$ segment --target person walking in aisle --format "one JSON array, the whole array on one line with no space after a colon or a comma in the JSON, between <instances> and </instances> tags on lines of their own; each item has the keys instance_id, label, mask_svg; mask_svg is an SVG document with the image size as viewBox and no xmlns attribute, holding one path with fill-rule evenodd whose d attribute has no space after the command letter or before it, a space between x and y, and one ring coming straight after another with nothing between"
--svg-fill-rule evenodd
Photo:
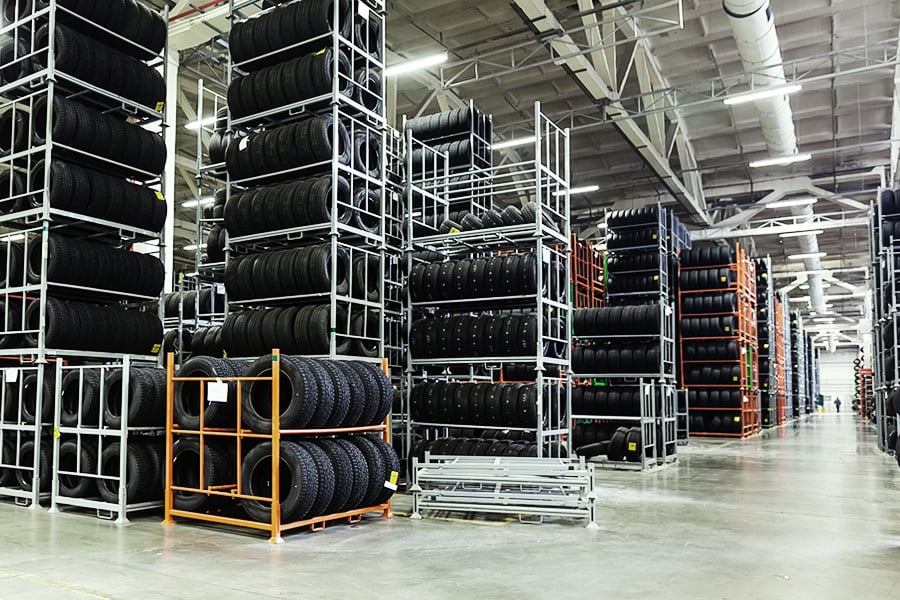
<instances>
[{"instance_id":1,"label":"person walking in aisle","mask_svg":"<svg viewBox=\"0 0 900 600\"><path fill-rule=\"evenodd\" d=\"M838 413L840 412L841 403L840 399L836 397L834 403L837 414Z\"/></svg>"}]
</instances>

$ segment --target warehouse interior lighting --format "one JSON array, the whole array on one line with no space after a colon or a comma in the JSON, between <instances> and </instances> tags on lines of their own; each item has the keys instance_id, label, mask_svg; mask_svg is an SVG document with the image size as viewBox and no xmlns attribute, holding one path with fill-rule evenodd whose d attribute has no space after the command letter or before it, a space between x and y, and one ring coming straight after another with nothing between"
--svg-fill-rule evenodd
<instances>
[{"instance_id":1,"label":"warehouse interior lighting","mask_svg":"<svg viewBox=\"0 0 900 600\"><path fill-rule=\"evenodd\" d=\"M803 260L817 258L822 258L827 256L827 252L817 252L813 253L809 253L793 254L788 256L788 260Z\"/></svg>"},{"instance_id":2,"label":"warehouse interior lighting","mask_svg":"<svg viewBox=\"0 0 900 600\"><path fill-rule=\"evenodd\" d=\"M203 126L213 125L216 120L216 116L212 116L201 120L194 120L189 122L185 124L185 128L191 130L196 130Z\"/></svg>"},{"instance_id":3,"label":"warehouse interior lighting","mask_svg":"<svg viewBox=\"0 0 900 600\"><path fill-rule=\"evenodd\" d=\"M199 200L196 199L183 202L181 207L189 208L197 207L199 203L200 206L205 206L213 204L215 202L215 198L209 197L207 198L202 198Z\"/></svg>"},{"instance_id":4,"label":"warehouse interior lighting","mask_svg":"<svg viewBox=\"0 0 900 600\"><path fill-rule=\"evenodd\" d=\"M778 234L782 238L786 238L803 237L809 235L816 235L823 234L825 230L819 229L815 229L811 230L808 230L792 232Z\"/></svg>"},{"instance_id":5,"label":"warehouse interior lighting","mask_svg":"<svg viewBox=\"0 0 900 600\"><path fill-rule=\"evenodd\" d=\"M500 142L491 145L491 150L498 150L524 146L534 144L536 140L536 136L529 136Z\"/></svg>"},{"instance_id":6,"label":"warehouse interior lighting","mask_svg":"<svg viewBox=\"0 0 900 600\"><path fill-rule=\"evenodd\" d=\"M569 195L594 192L599 190L599 185L590 185L586 186L570 188L568 191ZM560 191L554 192L554 195L558 197L566 194L565 189Z\"/></svg>"},{"instance_id":7,"label":"warehouse interior lighting","mask_svg":"<svg viewBox=\"0 0 900 600\"><path fill-rule=\"evenodd\" d=\"M812 154L807 153L758 160L749 162L749 166L752 168L760 168L774 166L782 166L805 161L811 160Z\"/></svg>"},{"instance_id":8,"label":"warehouse interior lighting","mask_svg":"<svg viewBox=\"0 0 900 600\"><path fill-rule=\"evenodd\" d=\"M777 201L765 204L765 207L770 209L785 208L808 206L816 203L818 199L814 197L803 197Z\"/></svg>"},{"instance_id":9,"label":"warehouse interior lighting","mask_svg":"<svg viewBox=\"0 0 900 600\"><path fill-rule=\"evenodd\" d=\"M194 251L198 249L199 248L205 248L206 244L199 245L193 244L191 245L187 245L182 248L186 251Z\"/></svg>"},{"instance_id":10,"label":"warehouse interior lighting","mask_svg":"<svg viewBox=\"0 0 900 600\"><path fill-rule=\"evenodd\" d=\"M444 63L448 60L448 54L445 52L427 56L417 59L406 61L388 66L384 71L384 76L389 77L407 73L421 70Z\"/></svg>"},{"instance_id":11,"label":"warehouse interior lighting","mask_svg":"<svg viewBox=\"0 0 900 600\"><path fill-rule=\"evenodd\" d=\"M801 84L792 84L784 86L772 86L757 90L728 97L723 100L723 103L727 105L736 105L748 103L763 99L775 97L783 95L790 95L798 92L802 90Z\"/></svg>"}]
</instances>

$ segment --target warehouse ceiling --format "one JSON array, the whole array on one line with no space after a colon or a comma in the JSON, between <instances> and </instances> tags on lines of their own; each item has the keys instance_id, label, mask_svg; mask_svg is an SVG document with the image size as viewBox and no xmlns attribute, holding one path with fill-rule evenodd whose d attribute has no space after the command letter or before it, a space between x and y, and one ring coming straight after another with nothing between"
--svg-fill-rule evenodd
<instances>
[{"instance_id":1,"label":"warehouse ceiling","mask_svg":"<svg viewBox=\"0 0 900 600\"><path fill-rule=\"evenodd\" d=\"M789 166L750 169L748 162L769 157L754 104L726 106L721 99L751 89L721 1L677 1L525 0L485 2L466 0L387 0L389 63L447 51L450 59L444 65L393 79L388 89L390 118L397 125L403 117L438 112L470 98L493 117L497 134L509 140L526 134L538 100L543 111L572 129L572 186L598 185L598 191L573 196L575 229L598 239L604 208L633 208L658 201L675 207L701 238L727 239L750 248L755 256L772 256L779 286L790 290L793 307L807 309L803 263L786 258L801 251L799 239L777 234L796 225L790 209L761 208L761 202L815 197L815 219L824 223L819 239L827 297L832 315L814 315L813 328L841 334L840 341L856 341L867 275L868 233L863 219L878 186L891 178L891 135L899 22L890 2L842 0L771 0L787 81L802 83L802 90L790 97L799 150L813 159ZM180 119L193 120L198 77L211 88L224 76L224 44L215 40L182 52ZM206 18L191 13L173 22L173 40L195 45L227 29L227 18L211 2L168 1L173 16L201 5ZM193 193L188 186L196 153L196 134L178 126L180 176L179 203ZM527 157L528 147L512 151ZM192 242L180 238L177 248ZM193 216L182 208L181 219Z\"/></svg>"}]
</instances>

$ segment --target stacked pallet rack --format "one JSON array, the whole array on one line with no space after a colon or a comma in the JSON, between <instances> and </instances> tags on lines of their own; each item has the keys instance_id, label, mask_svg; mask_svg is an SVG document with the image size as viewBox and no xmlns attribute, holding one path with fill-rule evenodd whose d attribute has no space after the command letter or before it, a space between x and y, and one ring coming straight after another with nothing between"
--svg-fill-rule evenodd
<instances>
[{"instance_id":1,"label":"stacked pallet rack","mask_svg":"<svg viewBox=\"0 0 900 600\"><path fill-rule=\"evenodd\" d=\"M820 350L815 345L813 335L808 333L806 337L805 345L807 356L806 355L807 375L807 396L808 400L807 407L807 412L812 413L818 411L818 402L821 397L819 379L819 354Z\"/></svg>"},{"instance_id":2,"label":"stacked pallet rack","mask_svg":"<svg viewBox=\"0 0 900 600\"><path fill-rule=\"evenodd\" d=\"M861 417L865 419L874 413L875 407L873 376L873 370L869 368L860 368L858 374L858 383L860 399L861 399L860 405Z\"/></svg>"},{"instance_id":3,"label":"stacked pallet rack","mask_svg":"<svg viewBox=\"0 0 900 600\"><path fill-rule=\"evenodd\" d=\"M231 77L228 93L228 130L232 137L225 154L228 185L224 215L227 237L225 280L229 310L221 332L228 357L257 356L276 346L286 353L335 358L351 356L380 361L384 354L384 234L386 125L382 81L384 47L384 8L381 2L358 0L350 13L342 3L313 3L305 21L297 14L306 3L272 5L262 1L229 0L232 28L230 34ZM265 28L282 32L277 36L260 34Z\"/></svg>"},{"instance_id":4,"label":"stacked pallet rack","mask_svg":"<svg viewBox=\"0 0 900 600\"><path fill-rule=\"evenodd\" d=\"M884 451L890 451L888 438L890 430L889 421L895 421L893 396L897 395L900 384L900 366L898 362L900 338L899 312L900 302L900 285L896 282L900 271L900 207L897 200L898 190L880 188L870 218L870 255L873 277L873 356L871 368L873 373L874 405L864 400L861 405L864 417L875 424L877 431L877 447Z\"/></svg>"},{"instance_id":5,"label":"stacked pallet rack","mask_svg":"<svg viewBox=\"0 0 900 600\"><path fill-rule=\"evenodd\" d=\"M450 172L453 163L445 145L433 148L414 137L422 122L410 121L406 123L407 157L409 288L407 311L410 333L408 361L409 440L418 440L413 452L427 469L429 456L507 452L507 456L560 457L566 455L565 441L569 432L568 407L569 331L571 316L569 297L569 134L547 118L536 103L534 115L534 158L497 168L476 164L475 170ZM470 105L449 114L466 128L482 128L487 118ZM536 199L519 210L518 201L522 194ZM447 221L459 219L452 229Z\"/></svg>"},{"instance_id":6,"label":"stacked pallet rack","mask_svg":"<svg viewBox=\"0 0 900 600\"><path fill-rule=\"evenodd\" d=\"M789 419L787 409L787 397L788 373L786 369L785 320L784 302L780 293L776 293L774 297L774 318L773 322L774 332L774 349L773 354L775 365L775 375L777 383L775 394L776 406L776 425L780 426L785 424Z\"/></svg>"},{"instance_id":7,"label":"stacked pallet rack","mask_svg":"<svg viewBox=\"0 0 900 600\"><path fill-rule=\"evenodd\" d=\"M806 362L806 350L805 346L806 338L803 328L802 318L799 311L790 311L790 359L792 379L792 390L791 401L794 418L798 419L807 413L806 407L808 402L806 377L807 373Z\"/></svg>"},{"instance_id":8,"label":"stacked pallet rack","mask_svg":"<svg viewBox=\"0 0 900 600\"><path fill-rule=\"evenodd\" d=\"M775 294L770 283L772 279L771 258L756 258L757 306L757 323L759 356L760 422L763 428L775 427L778 423L778 388L780 384L778 376L777 337L775 299Z\"/></svg>"},{"instance_id":9,"label":"stacked pallet rack","mask_svg":"<svg viewBox=\"0 0 900 600\"><path fill-rule=\"evenodd\" d=\"M654 206L635 210L610 212L607 217L606 286L607 308L577 311L574 322L573 376L582 384L573 388L573 448L582 455L607 456L600 464L612 467L649 469L675 460L677 442L675 308L673 303L678 253L690 245L682 223L666 208Z\"/></svg>"},{"instance_id":10,"label":"stacked pallet rack","mask_svg":"<svg viewBox=\"0 0 900 600\"><path fill-rule=\"evenodd\" d=\"M125 459L138 454L140 463L159 455L142 449L146 431L130 420L136 401L131 389L118 387L115 398L104 398L106 413L92 424L80 419L70 428L58 425L68 400L61 370L76 362L94 374L98 369L127 382L141 360L152 369L162 341L159 297L164 281L164 268L158 257L129 252L133 244L155 240L157 249L165 247L160 235L167 214L166 202L160 192L166 150L160 133L165 129L166 18L137 2L96 9L92 4L52 1L7 3L2 27L4 67L0 80L0 225L19 231L1 236L0 249L4 254L2 350L5 383L0 404L0 494L34 506L49 495L53 504L87 507L124 521L126 512L147 507L126 489L137 475ZM87 375L86 394L104 394L93 374ZM93 482L102 482L109 496L96 500ZM60 448L74 452L75 463L60 461ZM127 77L112 78L113 73L128 73Z\"/></svg>"},{"instance_id":11,"label":"stacked pallet rack","mask_svg":"<svg viewBox=\"0 0 900 600\"><path fill-rule=\"evenodd\" d=\"M572 290L573 306L576 310L586 308L599 308L604 306L605 300L604 277L604 254L596 248L592 240L579 240L577 234L573 234L572 245L573 249L572 260Z\"/></svg>"},{"instance_id":12,"label":"stacked pallet rack","mask_svg":"<svg viewBox=\"0 0 900 600\"><path fill-rule=\"evenodd\" d=\"M230 360L210 360L210 372L186 365L176 374L174 353L166 357L166 410L165 525L174 525L180 518L269 532L269 543L283 543L282 532L305 528L318 532L332 522L358 523L365 514L380 513L383 518L392 518L390 497L397 488L400 464L389 444L388 423L300 428L290 426L300 414L295 410L289 423L281 386L290 383L299 372L303 378L317 371L315 360L284 356L276 349L252 363ZM303 391L307 418L347 393L345 377L356 370L347 362L328 359L330 379L336 384ZM364 392L349 395L345 410L348 416L372 401L371 394L379 395L380 415L387 415L390 387L386 375L382 374L383 382ZM194 413L183 410L189 405L198 411Z\"/></svg>"},{"instance_id":13,"label":"stacked pallet rack","mask_svg":"<svg viewBox=\"0 0 900 600\"><path fill-rule=\"evenodd\" d=\"M746 437L760 431L759 421L757 307L755 263L745 255L739 244L733 251L730 247L697 248L682 254L679 279L681 352L680 381L690 392L691 435L710 436Z\"/></svg>"}]
</instances>

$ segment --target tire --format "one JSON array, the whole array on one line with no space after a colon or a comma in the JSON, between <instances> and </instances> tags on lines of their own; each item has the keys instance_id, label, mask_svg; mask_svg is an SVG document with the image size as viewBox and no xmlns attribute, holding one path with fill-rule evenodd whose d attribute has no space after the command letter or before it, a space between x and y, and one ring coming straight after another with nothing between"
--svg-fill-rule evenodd
<instances>
[{"instance_id":1,"label":"tire","mask_svg":"<svg viewBox=\"0 0 900 600\"><path fill-rule=\"evenodd\" d=\"M96 479L73 473L92 474L97 472L97 446L90 443L84 437L80 447L75 440L62 441L58 448L58 463L60 472L57 476L60 494L65 497L86 498L96 495Z\"/></svg>"},{"instance_id":2,"label":"tire","mask_svg":"<svg viewBox=\"0 0 900 600\"><path fill-rule=\"evenodd\" d=\"M104 422L109 428L118 429L122 424L122 406L127 410L128 427L163 425L164 419L164 409L160 402L149 373L145 370L132 368L129 377L129 390L123 390L123 370L114 370L107 375L103 384L105 389Z\"/></svg>"},{"instance_id":3,"label":"tire","mask_svg":"<svg viewBox=\"0 0 900 600\"><path fill-rule=\"evenodd\" d=\"M365 436L357 435L349 438L352 443L360 450L365 458L368 469L368 480L366 488L366 492L361 503L363 507L373 506L377 504L376 500L380 497L387 474L384 457L379 449L372 440Z\"/></svg>"},{"instance_id":4,"label":"tire","mask_svg":"<svg viewBox=\"0 0 900 600\"><path fill-rule=\"evenodd\" d=\"M343 449L348 458L350 468L351 478L350 493L347 498L343 510L352 510L363 506L363 502L367 493L370 477L368 463L365 456L358 446L346 438L338 438L333 441Z\"/></svg>"},{"instance_id":5,"label":"tire","mask_svg":"<svg viewBox=\"0 0 900 600\"><path fill-rule=\"evenodd\" d=\"M325 508L325 513L332 514L345 511L349 509L348 503L353 492L354 476L354 468L350 458L343 446L333 439L319 439L315 442L330 461L334 476L334 486L331 503ZM361 461L365 458L358 457Z\"/></svg>"},{"instance_id":6,"label":"tire","mask_svg":"<svg viewBox=\"0 0 900 600\"><path fill-rule=\"evenodd\" d=\"M179 436L174 443L172 451L172 478L174 486L201 489L200 466L200 442L198 437L190 436ZM204 455L203 490L233 483L235 475L230 454L223 443L207 439L203 449ZM216 502L214 496L207 497L206 494L180 491L173 491L173 501L175 508L181 510L198 511L208 504Z\"/></svg>"},{"instance_id":7,"label":"tire","mask_svg":"<svg viewBox=\"0 0 900 600\"><path fill-rule=\"evenodd\" d=\"M320 446L310 441L301 441L296 444L307 452L314 463L317 481L315 500L305 517L313 517L320 516L326 513L333 500L336 486L336 473L330 457L322 450Z\"/></svg>"},{"instance_id":8,"label":"tire","mask_svg":"<svg viewBox=\"0 0 900 600\"><path fill-rule=\"evenodd\" d=\"M282 473L280 487L282 495L281 502L281 523L288 523L306 518L316 500L318 485L316 466L313 459L305 449L293 442L284 441L280 442L280 456ZM241 479L243 488L247 494L260 497L271 497L272 449L272 442L263 442L250 449L243 461ZM241 505L251 519L264 523L271 521L271 503L254 500L244 500Z\"/></svg>"},{"instance_id":9,"label":"tire","mask_svg":"<svg viewBox=\"0 0 900 600\"><path fill-rule=\"evenodd\" d=\"M30 493L33 489L33 472L31 468L34 460L35 446L34 441L28 440L21 444L19 448L19 465L26 468L15 469L15 477L19 488ZM51 488L52 452L50 445L45 442L41 442L39 450L39 467L38 472L40 492L49 492Z\"/></svg>"},{"instance_id":10,"label":"tire","mask_svg":"<svg viewBox=\"0 0 900 600\"><path fill-rule=\"evenodd\" d=\"M52 424L53 416L55 374L49 369L45 368L43 382L39 382L37 371L23 376L21 392L22 396L21 410L23 423L34 424L37 418L36 411L38 387L43 387L40 421L44 424Z\"/></svg>"},{"instance_id":11,"label":"tire","mask_svg":"<svg viewBox=\"0 0 900 600\"><path fill-rule=\"evenodd\" d=\"M309 362L303 362L293 357L285 356L281 360L280 369L282 394L279 400L280 412L280 424L282 429L301 429L313 420L322 397ZM264 381L252 381L242 386L242 413L244 425L258 433L272 433L272 402L271 383ZM266 354L253 362L244 373L244 377L262 377L271 376L272 368L272 357Z\"/></svg>"},{"instance_id":12,"label":"tire","mask_svg":"<svg viewBox=\"0 0 900 600\"><path fill-rule=\"evenodd\" d=\"M173 419L182 428L195 431L200 429L200 391L201 382L186 382L176 381L173 385ZM242 372L236 373L228 361L204 356L196 356L187 360L175 374L176 378L207 377L224 377L243 376ZM236 418L237 386L235 382L228 382L227 402L207 402L204 411L204 424L207 428L233 426Z\"/></svg>"},{"instance_id":13,"label":"tire","mask_svg":"<svg viewBox=\"0 0 900 600\"><path fill-rule=\"evenodd\" d=\"M124 483L126 503L131 504L147 498L156 490L158 482L154 482L152 478L152 466L149 458L144 450L138 444L132 443L126 447L126 479ZM99 466L101 476L120 477L119 466L120 454L122 447L119 442L113 442L105 447L100 457ZM118 503L120 482L113 479L97 479L98 492L103 500L110 503Z\"/></svg>"},{"instance_id":14,"label":"tire","mask_svg":"<svg viewBox=\"0 0 900 600\"><path fill-rule=\"evenodd\" d=\"M82 427L99 427L99 412L100 378L98 371L90 369L74 369L65 374L61 382L62 388L60 396L60 421L62 425L70 427L75 426L80 422Z\"/></svg>"}]
</instances>

